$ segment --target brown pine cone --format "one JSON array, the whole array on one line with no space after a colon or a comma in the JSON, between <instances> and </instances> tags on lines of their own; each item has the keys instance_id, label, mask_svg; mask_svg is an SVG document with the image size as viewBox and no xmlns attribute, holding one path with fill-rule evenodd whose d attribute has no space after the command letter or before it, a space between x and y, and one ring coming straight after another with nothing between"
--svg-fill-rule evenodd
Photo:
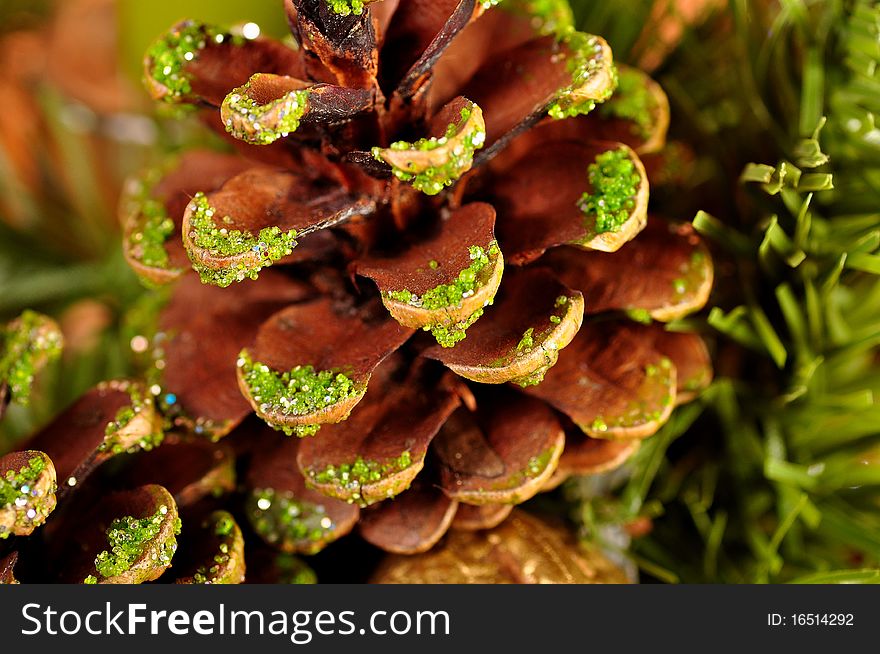
<instances>
[{"instance_id":1,"label":"brown pine cone","mask_svg":"<svg viewBox=\"0 0 880 654\"><path fill-rule=\"evenodd\" d=\"M46 453L58 469L59 501L87 502L99 485L121 489L122 499L96 501L96 526L138 529L158 551L167 552L177 512L201 526L184 569L169 574L180 581L237 581L243 572L242 538L237 525L223 543L231 553L211 578L204 563L217 546L211 535L223 494L235 487L233 459L238 462L250 530L282 552L312 554L357 527L364 539L391 553L426 552L451 528L470 531L496 527L516 505L574 475L605 471L620 465L667 420L675 404L692 398L712 378L708 352L698 335L665 331L660 325L703 307L714 277L709 253L691 227L648 215L648 177L639 155L657 154L664 146L669 111L663 91L641 71L616 66L604 40L574 30L567 2L288 0L285 5L296 46L189 21L178 24L146 53L146 85L155 99L191 107L230 144L230 153L195 151L129 185L122 207L126 259L150 285L174 284L148 349L154 360L145 385L117 383L96 388L70 410L97 416L72 447L50 427L26 446ZM100 559L93 533L81 539L85 553L67 554L59 578L130 581L134 577ZM109 479L98 464L115 454L139 451ZM127 422L113 433L94 429L127 408ZM137 506L136 525L117 523L122 506ZM137 580L152 578L162 570L139 570Z\"/></svg>"}]
</instances>

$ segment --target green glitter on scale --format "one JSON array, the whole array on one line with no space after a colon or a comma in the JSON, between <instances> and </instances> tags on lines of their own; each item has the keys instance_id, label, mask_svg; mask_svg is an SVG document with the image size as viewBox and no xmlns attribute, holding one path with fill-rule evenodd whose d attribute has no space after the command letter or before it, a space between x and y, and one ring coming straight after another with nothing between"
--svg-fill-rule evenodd
<instances>
[{"instance_id":1,"label":"green glitter on scale","mask_svg":"<svg viewBox=\"0 0 880 654\"><path fill-rule=\"evenodd\" d=\"M546 373L549 368L543 366L542 368L526 376L511 381L522 388L526 388L530 386L534 386L540 384L544 379Z\"/></svg>"},{"instance_id":2,"label":"green glitter on scale","mask_svg":"<svg viewBox=\"0 0 880 654\"><path fill-rule=\"evenodd\" d=\"M306 437L315 435L321 429L321 424L304 424L306 425L283 426L279 429L284 433L289 436ZM279 428L273 425L273 428L278 429Z\"/></svg>"},{"instance_id":3,"label":"green glitter on scale","mask_svg":"<svg viewBox=\"0 0 880 654\"><path fill-rule=\"evenodd\" d=\"M673 397L668 394L663 397L661 408L646 413L646 401L637 400L630 403L623 414L612 418L601 416L596 417L589 425L587 431L603 433L612 428L630 428L661 420L666 409L673 403ZM658 385L668 386L671 379L673 365L669 357L662 357L657 365L650 364L645 367L645 373L646 377L657 380Z\"/></svg>"},{"instance_id":4,"label":"green glitter on scale","mask_svg":"<svg viewBox=\"0 0 880 654\"><path fill-rule=\"evenodd\" d=\"M352 14L359 15L363 13L366 4L365 0L325 0L330 9L335 13L342 16L347 16Z\"/></svg>"},{"instance_id":5,"label":"green glitter on scale","mask_svg":"<svg viewBox=\"0 0 880 654\"><path fill-rule=\"evenodd\" d=\"M225 287L236 281L241 281L246 278L257 279L259 271L291 253L296 245L296 230L284 232L277 226L263 228L256 237L249 232L218 227L214 215L216 211L210 204L204 193L199 192L194 197L190 205L191 213L190 222L191 230L190 237L194 246L219 257L235 257L251 252L257 260L217 269L207 267L193 260L193 267L200 275L203 282ZM231 220L227 217L223 217L224 223Z\"/></svg>"},{"instance_id":6,"label":"green glitter on scale","mask_svg":"<svg viewBox=\"0 0 880 654\"><path fill-rule=\"evenodd\" d=\"M386 295L393 300L428 310L437 310L460 305L463 299L470 296L486 282L482 278L482 274L497 257L500 252L496 241L492 241L486 249L475 245L469 247L469 256L472 262L468 267L460 271L456 280L449 284L441 284L428 291L420 297L406 289L399 291L390 291Z\"/></svg>"},{"instance_id":7,"label":"green glitter on scale","mask_svg":"<svg viewBox=\"0 0 880 654\"><path fill-rule=\"evenodd\" d=\"M535 328L531 327L524 332L523 336L517 346L516 349L518 353L526 353L531 351L534 346L534 340L533 336Z\"/></svg>"},{"instance_id":8,"label":"green glitter on scale","mask_svg":"<svg viewBox=\"0 0 880 654\"><path fill-rule=\"evenodd\" d=\"M153 81L163 86L168 91L160 98L167 103L183 102L192 92L190 75L185 71L186 65L197 58L199 51L204 49L210 41L218 44L228 39L238 46L245 40L241 37L236 37L223 33L219 28L196 21L187 21L161 37L148 48L146 55L149 65L149 75Z\"/></svg>"},{"instance_id":9,"label":"green glitter on scale","mask_svg":"<svg viewBox=\"0 0 880 654\"><path fill-rule=\"evenodd\" d=\"M24 505L30 502L31 495L40 476L46 468L45 460L41 457L32 457L19 471L9 470L0 478L0 507L14 505L18 502ZM7 538L10 533L4 531L0 533L0 538Z\"/></svg>"},{"instance_id":10,"label":"green glitter on scale","mask_svg":"<svg viewBox=\"0 0 880 654\"><path fill-rule=\"evenodd\" d=\"M556 362L558 358L558 348L555 341L549 340L550 336L561 323L568 312L569 298L561 294L554 301L554 312L548 317L551 327L542 329L536 333L536 328L532 327L525 330L518 344L507 353L489 363L488 367L500 368L510 365L519 358L529 354L537 347L543 349L544 362L530 373L510 380L522 387L526 387L536 385L542 382L546 373Z\"/></svg>"},{"instance_id":11,"label":"green glitter on scale","mask_svg":"<svg viewBox=\"0 0 880 654\"><path fill-rule=\"evenodd\" d=\"M521 497L519 489L527 484L528 480L535 479L545 472L556 454L557 449L551 446L538 454L529 458L524 468L519 469L493 483L479 488L480 491L491 491L498 492L515 491L508 501L513 504L520 504L525 498Z\"/></svg>"},{"instance_id":12,"label":"green glitter on scale","mask_svg":"<svg viewBox=\"0 0 880 654\"><path fill-rule=\"evenodd\" d=\"M254 401L260 404L260 414L278 413L288 416L302 416L311 414L358 395L363 391L357 384L342 372L327 370L316 371L312 365L298 366L289 371L278 373L265 364L253 361L246 349L242 350L237 361L244 381ZM321 425L302 425L299 429L285 426L279 428L289 435L295 433L301 436L315 434ZM270 423L274 428L279 429L276 425Z\"/></svg>"},{"instance_id":13,"label":"green glitter on scale","mask_svg":"<svg viewBox=\"0 0 880 654\"><path fill-rule=\"evenodd\" d=\"M174 231L174 224L172 219L168 216L162 203L154 200L148 200L142 205L145 218L141 230L132 235L133 242L141 244L142 253L138 260L145 266L164 269L168 268L169 258L164 245Z\"/></svg>"},{"instance_id":14,"label":"green glitter on scale","mask_svg":"<svg viewBox=\"0 0 880 654\"><path fill-rule=\"evenodd\" d=\"M46 469L46 459L40 455L29 458L26 464L17 471L8 469L0 478L0 509L12 512L14 529L10 530L8 524L0 524L0 540L8 538L11 533L27 534L42 523L54 509L56 504L55 492L57 487L52 478L46 488L37 488Z\"/></svg>"},{"instance_id":15,"label":"green glitter on scale","mask_svg":"<svg viewBox=\"0 0 880 654\"><path fill-rule=\"evenodd\" d=\"M618 118L632 122L632 133L646 139L649 135L654 122L653 116L657 106L656 102L645 83L642 73L631 69L626 69L619 72L617 89L611 98L600 109L600 116Z\"/></svg>"},{"instance_id":16,"label":"green glitter on scale","mask_svg":"<svg viewBox=\"0 0 880 654\"><path fill-rule=\"evenodd\" d=\"M221 113L224 118L224 127L228 133L246 142L257 145L267 145L296 131L307 109L309 89L302 89L288 92L284 95L265 104L261 104L252 99L249 94L252 78L246 84L233 90L224 98L221 108ZM264 122L267 117L276 122L272 123Z\"/></svg>"},{"instance_id":17,"label":"green glitter on scale","mask_svg":"<svg viewBox=\"0 0 880 654\"><path fill-rule=\"evenodd\" d=\"M486 132L484 127L476 127L464 136L461 143L450 152L447 161L441 166L419 170L415 161L408 170L392 165L392 172L398 179L412 183L413 187L427 195L436 195L444 188L450 186L463 174L471 168L475 151L485 146ZM399 151L433 151L445 145L461 131L474 112L470 107L464 107L461 111L459 122L448 124L444 137L422 138L415 142L399 141L392 143L388 149ZM372 152L375 159L387 163L382 155L383 148L373 147Z\"/></svg>"},{"instance_id":18,"label":"green glitter on scale","mask_svg":"<svg viewBox=\"0 0 880 654\"><path fill-rule=\"evenodd\" d=\"M0 540L6 539L13 533L26 535L45 522L47 517L55 508L55 483L50 483L46 489L37 488L46 469L46 461L42 456L30 457L27 463L18 470L8 470L0 479L0 507L6 515L4 521L0 522Z\"/></svg>"},{"instance_id":19,"label":"green glitter on scale","mask_svg":"<svg viewBox=\"0 0 880 654\"><path fill-rule=\"evenodd\" d=\"M550 463L555 452L555 448L548 448L536 456L530 458L527 465L526 472L526 476L533 478L538 476L544 472Z\"/></svg>"},{"instance_id":20,"label":"green glitter on scale","mask_svg":"<svg viewBox=\"0 0 880 654\"><path fill-rule=\"evenodd\" d=\"M536 335L534 327L530 327L524 333L511 356L502 357L493 365L508 365L517 358L531 353L536 346L545 348L544 355L545 360L543 364L528 375L511 380L523 388L536 385L542 382L547 371L556 363L555 344L550 344L552 350L548 351L544 345L553 328L544 330ZM550 316L549 321L554 325L561 323L562 318L554 314Z\"/></svg>"},{"instance_id":21,"label":"green glitter on scale","mask_svg":"<svg viewBox=\"0 0 880 654\"><path fill-rule=\"evenodd\" d=\"M578 202L578 206L585 215L595 218L595 233L616 232L626 223L635 204L635 199L641 183L641 178L626 148L620 148L599 154L587 170L593 193L584 193Z\"/></svg>"},{"instance_id":22,"label":"green glitter on scale","mask_svg":"<svg viewBox=\"0 0 880 654\"><path fill-rule=\"evenodd\" d=\"M335 523L327 514L323 505L298 500L293 493L277 491L273 489L260 489L252 491L247 501L246 513L255 531L270 544L286 549L308 550L313 553L321 549L325 541L332 539Z\"/></svg>"},{"instance_id":23,"label":"green glitter on scale","mask_svg":"<svg viewBox=\"0 0 880 654\"><path fill-rule=\"evenodd\" d=\"M0 331L0 384L6 383L15 401L23 406L28 404L36 371L45 362L56 359L60 356L63 339L61 334L49 318L31 310L25 310L19 317L8 324L5 332Z\"/></svg>"},{"instance_id":24,"label":"green glitter on scale","mask_svg":"<svg viewBox=\"0 0 880 654\"><path fill-rule=\"evenodd\" d=\"M680 276L671 281L673 291L680 300L684 299L686 295L696 293L705 282L708 271L704 252L697 250L692 253L687 262L683 262L679 267L679 272Z\"/></svg>"},{"instance_id":25,"label":"green glitter on scale","mask_svg":"<svg viewBox=\"0 0 880 654\"><path fill-rule=\"evenodd\" d=\"M133 419L144 411L153 411L153 398L149 395L142 394L138 386L131 384L128 388L131 404L120 408L112 421L105 427L105 439L98 448L98 452L111 452L115 454L119 454L124 452L133 453L140 451L148 451L160 445L164 439L164 432L161 428L156 426L134 443L128 444L124 442L125 436L120 436Z\"/></svg>"},{"instance_id":26,"label":"green glitter on scale","mask_svg":"<svg viewBox=\"0 0 880 654\"><path fill-rule=\"evenodd\" d=\"M168 271L170 262L165 245L175 231L174 222L168 214L164 203L152 197L151 193L161 178L162 170L154 169L142 175L139 179L133 180L126 190L126 200L131 206L131 212L137 216L137 221L132 230L127 236L129 256L144 266ZM150 285L150 281L141 279Z\"/></svg>"},{"instance_id":27,"label":"green glitter on scale","mask_svg":"<svg viewBox=\"0 0 880 654\"><path fill-rule=\"evenodd\" d=\"M603 62L601 58L602 46L597 37L569 28L559 35L560 41L564 43L572 53L569 57L566 65L571 77L571 83L559 92L557 98L547 111L553 119L562 119L590 113L597 104L605 101L612 96L617 82L616 68L612 68L613 82L600 98L592 99L578 99L578 93L603 66Z\"/></svg>"},{"instance_id":28,"label":"green glitter on scale","mask_svg":"<svg viewBox=\"0 0 880 654\"><path fill-rule=\"evenodd\" d=\"M118 410L113 421L109 423L105 429L105 440L99 447L99 451L106 451L111 450L117 453L124 451L124 447L114 439L114 435L123 430L139 412L134 406L124 406Z\"/></svg>"},{"instance_id":29,"label":"green glitter on scale","mask_svg":"<svg viewBox=\"0 0 880 654\"><path fill-rule=\"evenodd\" d=\"M201 526L211 530L214 535L222 539L217 546L217 552L212 558L210 564L200 566L193 575L192 579L195 584L221 584L238 583L241 578L236 578L239 574L234 563L230 568L230 562L236 551L236 545L241 545L241 535L232 516L225 511L217 511Z\"/></svg>"},{"instance_id":30,"label":"green glitter on scale","mask_svg":"<svg viewBox=\"0 0 880 654\"><path fill-rule=\"evenodd\" d=\"M338 484L350 488L358 488L366 484L377 482L390 475L398 473L412 465L412 458L409 451L405 451L399 456L381 463L376 461L363 459L360 455L353 463L343 463L338 466L330 465L319 471L308 471L310 479L319 484Z\"/></svg>"},{"instance_id":31,"label":"green glitter on scale","mask_svg":"<svg viewBox=\"0 0 880 654\"><path fill-rule=\"evenodd\" d=\"M114 520L107 531L107 538L110 549L102 551L95 559L95 568L99 575L105 579L115 577L127 572L148 549L154 545L154 540L162 530L162 525L168 512L168 507L163 505L152 516L140 519L128 516ZM175 536L180 533L181 523L178 518L175 523L172 536L165 542L159 544L159 550L155 561L165 566L169 565L177 544ZM92 581L88 580L84 583L97 583L97 578Z\"/></svg>"},{"instance_id":32,"label":"green glitter on scale","mask_svg":"<svg viewBox=\"0 0 880 654\"><path fill-rule=\"evenodd\" d=\"M451 283L438 285L419 296L406 289L399 291L390 291L385 294L392 300L431 311L437 311L461 305L464 299L470 297L487 282L486 273L492 270L500 252L496 241L492 241L487 248L476 246L469 246L469 256L472 264L460 271L455 281ZM480 307L465 319L452 324L438 323L426 325L423 329L431 332L437 342L443 347L453 347L466 337L466 330L483 315L484 308Z\"/></svg>"},{"instance_id":33,"label":"green glitter on scale","mask_svg":"<svg viewBox=\"0 0 880 654\"><path fill-rule=\"evenodd\" d=\"M228 536L232 534L235 528L235 522L231 515L225 513L217 519L214 528L214 533L218 536Z\"/></svg>"},{"instance_id":34,"label":"green glitter on scale","mask_svg":"<svg viewBox=\"0 0 880 654\"><path fill-rule=\"evenodd\" d=\"M453 347L466 337L466 330L471 326L484 314L484 308L480 308L465 319L451 325L441 324L437 324L425 327L425 330L430 330L438 344L445 348Z\"/></svg>"},{"instance_id":35,"label":"green glitter on scale","mask_svg":"<svg viewBox=\"0 0 880 654\"><path fill-rule=\"evenodd\" d=\"M221 543L218 548L219 553L214 556L210 566L200 566L193 575L193 581L197 584L215 584L224 582L219 576L221 572L228 563L230 559L229 552L229 546L225 543Z\"/></svg>"}]
</instances>

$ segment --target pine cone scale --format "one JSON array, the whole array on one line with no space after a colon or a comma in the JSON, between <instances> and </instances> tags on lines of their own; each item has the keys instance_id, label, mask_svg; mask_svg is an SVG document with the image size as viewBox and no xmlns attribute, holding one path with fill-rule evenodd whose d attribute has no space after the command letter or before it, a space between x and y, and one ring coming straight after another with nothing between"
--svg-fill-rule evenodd
<instances>
[{"instance_id":1,"label":"pine cone scale","mask_svg":"<svg viewBox=\"0 0 880 654\"><path fill-rule=\"evenodd\" d=\"M385 502L364 511L359 526L360 535L370 543L392 553L408 555L416 554L430 550L447 532L459 507L459 503L428 483L421 481L396 498L394 502Z\"/></svg>"},{"instance_id":2,"label":"pine cone scale","mask_svg":"<svg viewBox=\"0 0 880 654\"><path fill-rule=\"evenodd\" d=\"M291 280L283 276L264 273L260 284L242 287L233 300L220 289L200 283L197 277L188 276L180 281L171 300L160 317L157 360L161 388L160 401L165 412L177 426L215 437L223 436L250 414L253 409L240 392L236 375L236 363L242 347L253 340L262 321L290 303L300 301L313 295L314 290L302 283Z\"/></svg>"},{"instance_id":3,"label":"pine cone scale","mask_svg":"<svg viewBox=\"0 0 880 654\"><path fill-rule=\"evenodd\" d=\"M440 486L448 496L468 504L519 504L531 498L541 490L556 468L565 444L564 432L556 416L543 402L518 396L514 391L503 388L480 394L478 398L479 414L474 414L463 407L446 422L432 445L440 472Z\"/></svg>"},{"instance_id":4,"label":"pine cone scale","mask_svg":"<svg viewBox=\"0 0 880 654\"><path fill-rule=\"evenodd\" d=\"M325 427L318 437L305 440L302 444L297 459L299 467L309 484L329 496L366 505L392 497L406 489L423 468L430 444L443 424L459 404L460 400L451 390L440 385L442 381L417 366L402 378L388 373L388 368L399 365L399 361L390 360L378 370L363 401L346 421Z\"/></svg>"},{"instance_id":5,"label":"pine cone scale","mask_svg":"<svg viewBox=\"0 0 880 654\"><path fill-rule=\"evenodd\" d=\"M584 325L572 343L561 353L557 364L548 371L542 383L524 388L526 393L544 400L570 417L588 435L600 438L627 439L649 437L668 419L674 404L676 381L675 370L670 361L649 346L640 333L645 328L613 322L591 322Z\"/></svg>"}]
</instances>

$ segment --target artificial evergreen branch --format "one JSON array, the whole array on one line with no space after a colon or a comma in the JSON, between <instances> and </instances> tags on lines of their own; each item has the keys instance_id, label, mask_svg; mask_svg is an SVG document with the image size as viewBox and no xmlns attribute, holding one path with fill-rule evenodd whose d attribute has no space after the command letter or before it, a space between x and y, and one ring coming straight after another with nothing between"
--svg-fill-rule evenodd
<instances>
[{"instance_id":1,"label":"artificial evergreen branch","mask_svg":"<svg viewBox=\"0 0 880 654\"><path fill-rule=\"evenodd\" d=\"M743 165L738 180L749 194L715 180L716 196L736 198L736 203L696 217L694 227L712 240L737 276L734 285L722 281L706 326L719 332L720 379L702 396L706 412L685 435L671 422L635 460L632 479L613 500L591 499L588 485L569 489L580 501L579 517L594 538L612 525L654 518L652 534L634 542L635 557L647 573L666 581L758 582L799 580L813 582L875 581L878 563L876 450L880 431L874 397L878 389L876 367L880 331L878 265L880 187L872 182L877 175L877 65L880 60L880 11L874 2L847 3L791 3L782 8L760 7L745 20L744 7L735 3L702 33L694 33L661 77L673 91L684 82L700 104L689 108L701 142L717 141L715 170ZM730 62L720 79L738 81L745 95L706 82L719 79L718 69L695 63L693 44L710 32L718 38L717 56ZM738 122L717 123L722 102Z\"/></svg>"}]
</instances>

